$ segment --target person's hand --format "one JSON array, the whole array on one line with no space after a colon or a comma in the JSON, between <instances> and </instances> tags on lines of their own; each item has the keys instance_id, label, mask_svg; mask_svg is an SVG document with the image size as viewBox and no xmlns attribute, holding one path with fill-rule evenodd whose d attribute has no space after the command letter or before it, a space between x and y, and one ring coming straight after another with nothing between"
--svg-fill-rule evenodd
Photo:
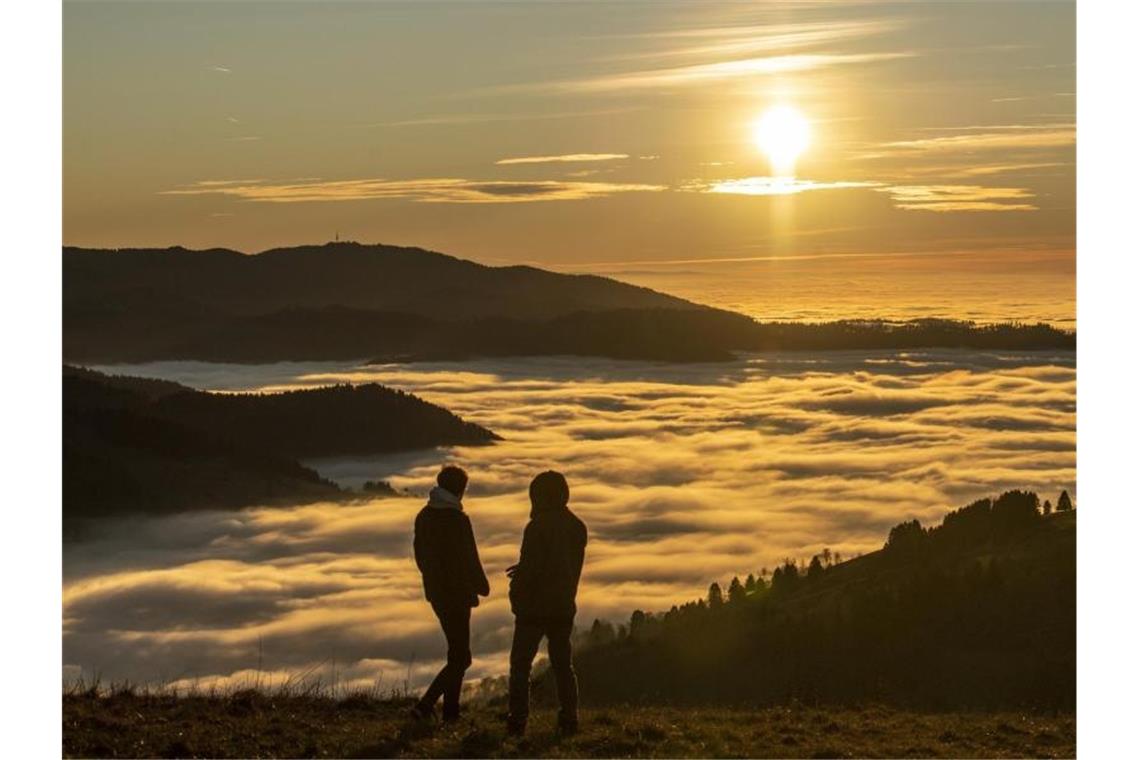
<instances>
[{"instance_id":1,"label":"person's hand","mask_svg":"<svg viewBox=\"0 0 1140 760\"><path fill-rule=\"evenodd\" d=\"M510 566L505 570L506 575L510 578L514 579L513 578L518 569L518 564L514 565Z\"/></svg>"}]
</instances>

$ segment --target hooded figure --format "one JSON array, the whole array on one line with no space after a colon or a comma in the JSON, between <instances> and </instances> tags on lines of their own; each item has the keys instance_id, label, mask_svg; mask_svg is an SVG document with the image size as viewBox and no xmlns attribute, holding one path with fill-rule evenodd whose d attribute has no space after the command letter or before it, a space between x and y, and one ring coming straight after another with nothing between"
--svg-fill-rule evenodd
<instances>
[{"instance_id":1,"label":"hooded figure","mask_svg":"<svg viewBox=\"0 0 1140 760\"><path fill-rule=\"evenodd\" d=\"M531 514L523 535L519 563L509 569L511 609L516 618L510 660L508 729L513 733L524 733L529 710L529 680L532 663L542 638L546 637L551 670L555 676L560 705L559 726L566 733L577 729L577 682L572 666L570 637L576 612L576 595L583 564L587 535L586 526L568 509L569 487L563 475L553 470L537 475L530 485Z\"/></svg>"},{"instance_id":2,"label":"hooded figure","mask_svg":"<svg viewBox=\"0 0 1140 760\"><path fill-rule=\"evenodd\" d=\"M462 499L467 483L467 474L456 466L443 467L437 478L438 485L430 493L428 502L417 515L414 530L414 551L416 563L422 574L424 593L439 621L447 642L447 662L412 711L417 718L426 718L434 714L434 705L442 695L444 721L459 718L459 697L465 672L471 663L470 638L470 610L479 604L478 597L489 595L489 585L480 561L470 521L463 510Z\"/></svg>"}]
</instances>

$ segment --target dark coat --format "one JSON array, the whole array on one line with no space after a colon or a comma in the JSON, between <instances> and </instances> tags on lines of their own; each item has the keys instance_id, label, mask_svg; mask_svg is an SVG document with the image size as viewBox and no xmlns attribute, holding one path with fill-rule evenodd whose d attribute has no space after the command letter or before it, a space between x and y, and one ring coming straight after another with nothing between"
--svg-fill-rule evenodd
<instances>
[{"instance_id":1,"label":"dark coat","mask_svg":"<svg viewBox=\"0 0 1140 760\"><path fill-rule=\"evenodd\" d=\"M459 509L425 506L416 516L414 532L414 550L416 563L422 575L425 596L429 602L446 607L464 606L478 607L478 596L488 596L490 589L478 553L470 521L467 515Z\"/></svg>"},{"instance_id":2,"label":"dark coat","mask_svg":"<svg viewBox=\"0 0 1140 760\"><path fill-rule=\"evenodd\" d=\"M519 562L511 580L509 593L512 611L519 619L552 620L572 619L576 613L576 595L583 564L587 533L584 523L565 506L534 511L524 531Z\"/></svg>"}]
</instances>

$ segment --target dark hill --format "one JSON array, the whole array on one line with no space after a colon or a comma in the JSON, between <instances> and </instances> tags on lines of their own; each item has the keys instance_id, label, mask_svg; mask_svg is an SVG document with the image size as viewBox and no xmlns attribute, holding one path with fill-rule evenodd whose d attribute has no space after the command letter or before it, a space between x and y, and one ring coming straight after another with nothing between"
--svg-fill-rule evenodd
<instances>
[{"instance_id":1,"label":"dark hill","mask_svg":"<svg viewBox=\"0 0 1140 760\"><path fill-rule=\"evenodd\" d=\"M702 308L688 301L598 276L560 274L525 266L492 267L418 248L348 243L275 249L252 255L221 249L194 251L180 248L103 250L64 248L64 305L94 305L126 295L133 303L142 298L156 302L191 304L233 315L263 314L289 308L320 309L336 306L365 311L400 312L449 321L492 316L539 320L579 311L596 311L619 308Z\"/></svg>"},{"instance_id":2,"label":"dark hill","mask_svg":"<svg viewBox=\"0 0 1140 760\"><path fill-rule=\"evenodd\" d=\"M964 322L925 320L901 324L850 321L818 325L761 324L743 315L708 307L599 276L561 274L524 266L491 267L417 248L339 243L269 250L252 256L228 250L144 249L103 250L63 249L63 339L65 360L87 364L178 359L243 362L364 359L454 359L489 356L569 354L663 361L721 361L740 351L822 349L953 347L1012 349L1073 348L1076 336L1044 325L977 326Z\"/></svg>"},{"instance_id":3,"label":"dark hill","mask_svg":"<svg viewBox=\"0 0 1140 760\"><path fill-rule=\"evenodd\" d=\"M104 375L90 370L65 367L63 381L63 482L65 519L135 512L160 513L190 509L231 508L275 502L336 498L343 495L339 488L296 461L300 457L406 450L441 445L488 443L497 438L493 433L412 395L373 384L354 387L339 386L269 394L209 394L166 381Z\"/></svg>"},{"instance_id":4,"label":"dark hill","mask_svg":"<svg viewBox=\"0 0 1140 760\"><path fill-rule=\"evenodd\" d=\"M788 701L860 703L868 701L940 709L989 709L1014 706L1073 709L1076 695L1076 511L1041 515L1036 494L1013 491L994 500L984 499L948 515L941 526L926 530L913 521L894 528L883 550L849 561L830 565L817 558L805 569L787 562L770 579L734 580L726 593L711 587L709 597L655 615L637 611L620 631L599 620L585 637L575 664L592 700L606 703L752 704Z\"/></svg>"}]
</instances>

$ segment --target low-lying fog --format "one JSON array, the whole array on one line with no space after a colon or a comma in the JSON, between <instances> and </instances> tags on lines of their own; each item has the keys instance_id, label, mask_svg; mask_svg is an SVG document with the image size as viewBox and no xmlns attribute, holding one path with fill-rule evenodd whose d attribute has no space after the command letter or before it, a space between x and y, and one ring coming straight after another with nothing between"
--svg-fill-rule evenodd
<instances>
[{"instance_id":1,"label":"low-lying fog","mask_svg":"<svg viewBox=\"0 0 1140 760\"><path fill-rule=\"evenodd\" d=\"M474 677L503 673L511 626L503 569L514 562L529 507L525 492L531 476L549 467L564 471L571 485L571 505L591 529L577 622L587 627L596 616L622 623L635 608L657 611L705 594L708 584L831 548L847 556L880 548L889 527L909 517L933 524L949 509L1008 488L1031 488L1054 500L1063 487L1075 493L1075 358L1072 353L1046 354L917 351L901 354L854 352L758 356L727 365L677 366L571 358L375 366L336 364L217 365L181 362L99 368L116 373L164 377L209 390L244 390L374 381L410 391L494 430L506 440L492 446L311 462L321 473L349 486L379 477L423 495L442 461L457 461L472 474L467 503L493 592L473 614ZM261 668L263 680L309 671L355 685L420 683L437 667L445 649L411 559L411 524L422 498L400 498L106 522L96 536L65 546L64 677L100 673L104 680L241 682Z\"/></svg>"}]
</instances>

